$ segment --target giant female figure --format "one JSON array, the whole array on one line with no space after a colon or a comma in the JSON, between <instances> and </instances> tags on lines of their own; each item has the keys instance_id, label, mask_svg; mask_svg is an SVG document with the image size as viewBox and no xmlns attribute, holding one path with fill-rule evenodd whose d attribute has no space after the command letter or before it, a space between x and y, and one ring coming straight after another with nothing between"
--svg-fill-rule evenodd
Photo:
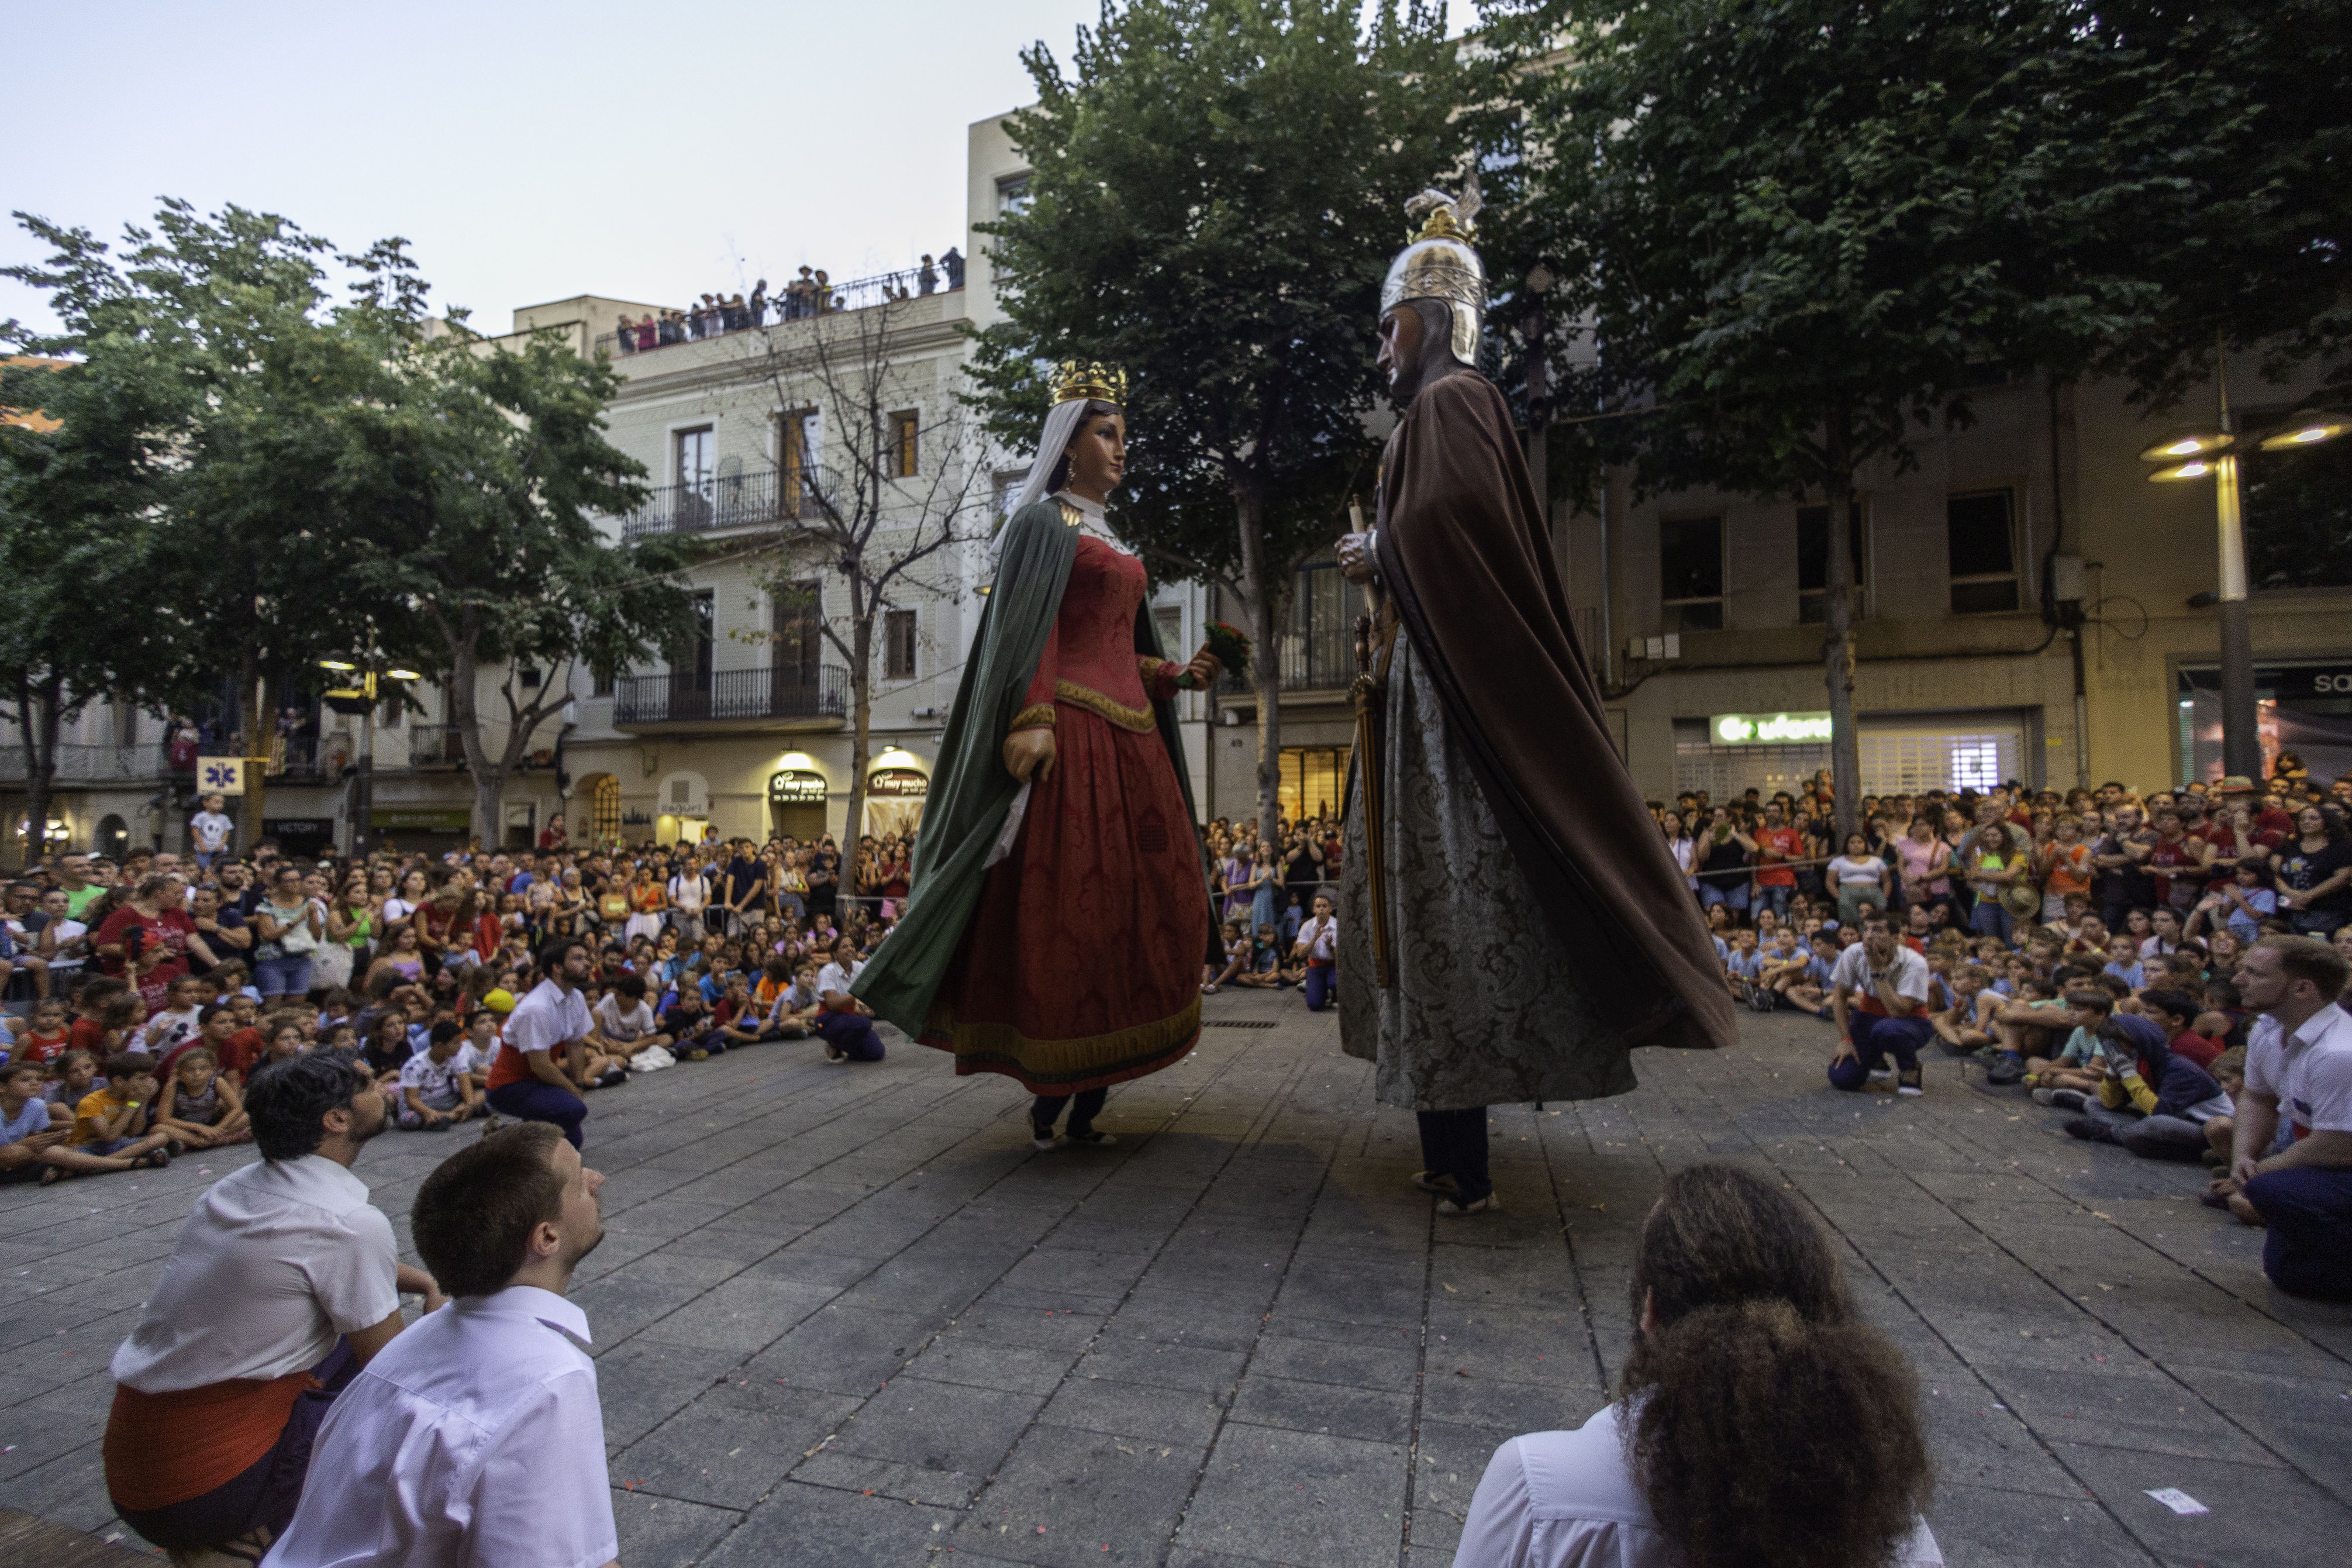
<instances>
[{"instance_id":1,"label":"giant female figure","mask_svg":"<svg viewBox=\"0 0 2352 1568\"><path fill-rule=\"evenodd\" d=\"M1187 1055L1199 1035L1201 968L1212 932L1206 875L1171 700L1179 689L1213 682L1220 666L1205 647L1185 667L1165 659L1148 603L1146 569L1108 534L1102 506L1124 470L1123 377L1067 364L1028 480L997 541L997 570L933 774L906 912L852 989L879 1016L956 1058L958 1073L1003 1072L1033 1090L1032 1137L1041 1149L1055 1143L1055 1123L1075 1095L1066 1137L1083 1144L1112 1141L1091 1125L1110 1085L1152 1072Z\"/></svg>"}]
</instances>

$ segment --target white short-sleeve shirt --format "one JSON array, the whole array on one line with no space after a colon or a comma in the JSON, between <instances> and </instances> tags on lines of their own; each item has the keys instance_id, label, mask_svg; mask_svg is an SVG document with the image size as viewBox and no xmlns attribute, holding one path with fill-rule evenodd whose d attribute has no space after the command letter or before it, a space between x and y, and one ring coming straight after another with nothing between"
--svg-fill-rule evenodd
<instances>
[{"instance_id":1,"label":"white short-sleeve shirt","mask_svg":"<svg viewBox=\"0 0 2352 1568\"><path fill-rule=\"evenodd\" d=\"M2316 1131L2352 1132L2352 1017L2339 1002L2322 1008L2289 1037L2278 1019L2264 1015L2249 1032L2245 1078L2246 1089L2274 1097L2298 1139Z\"/></svg>"},{"instance_id":2,"label":"white short-sleeve shirt","mask_svg":"<svg viewBox=\"0 0 2352 1568\"><path fill-rule=\"evenodd\" d=\"M567 992L551 980L542 980L519 1003L509 1016L503 1037L506 1046L520 1052L559 1049L591 1032L593 1021L584 994L575 989Z\"/></svg>"},{"instance_id":3,"label":"white short-sleeve shirt","mask_svg":"<svg viewBox=\"0 0 2352 1568\"><path fill-rule=\"evenodd\" d=\"M367 1185L338 1163L315 1154L287 1161L264 1160L222 1178L199 1198L135 1329L116 1351L110 1368L116 1381L150 1394L177 1392L235 1379L270 1380L319 1365L341 1335L379 1323L398 1310L396 1247L391 1224L370 1202Z\"/></svg>"},{"instance_id":4,"label":"white short-sleeve shirt","mask_svg":"<svg viewBox=\"0 0 2352 1568\"><path fill-rule=\"evenodd\" d=\"M1580 1568L1601 1563L1612 1568L1673 1568L1675 1560L1647 1501L1630 1471L1619 1428L1620 1405L1600 1410L1579 1430L1534 1433L1511 1439L1499 1447L1475 1493L1454 1560L1454 1568ZM1890 1568L1940 1568L1943 1560L1927 1525L1921 1520L1890 1559Z\"/></svg>"},{"instance_id":5,"label":"white short-sleeve shirt","mask_svg":"<svg viewBox=\"0 0 2352 1568\"><path fill-rule=\"evenodd\" d=\"M533 1568L598 1568L619 1556L593 1362L572 1341L589 1341L587 1320L574 1302L534 1287L512 1286L489 1296L460 1298L404 1330L337 1396L318 1436L297 1514L264 1561L268 1568L317 1568L365 1563L377 1568L527 1564Z\"/></svg>"},{"instance_id":6,"label":"white short-sleeve shirt","mask_svg":"<svg viewBox=\"0 0 2352 1568\"><path fill-rule=\"evenodd\" d=\"M415 1052L403 1062L398 1081L403 1091L414 1089L427 1106L439 1110L456 1107L464 1098L457 1081L467 1070L463 1058L471 1046L463 1044L446 1062L435 1062L428 1050Z\"/></svg>"},{"instance_id":7,"label":"white short-sleeve shirt","mask_svg":"<svg viewBox=\"0 0 2352 1568\"><path fill-rule=\"evenodd\" d=\"M1885 971L1896 994L1924 1005L1928 1001L1930 972L1925 960L1898 941ZM1840 952L1832 970L1832 984L1865 997L1875 997L1875 989L1871 981L1871 970L1866 942L1856 943Z\"/></svg>"}]
</instances>

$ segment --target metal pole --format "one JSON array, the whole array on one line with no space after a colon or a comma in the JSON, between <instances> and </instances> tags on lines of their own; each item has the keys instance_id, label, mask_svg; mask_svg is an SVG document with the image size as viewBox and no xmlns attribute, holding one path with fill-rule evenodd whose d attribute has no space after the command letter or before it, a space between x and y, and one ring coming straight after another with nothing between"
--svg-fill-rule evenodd
<instances>
[{"instance_id":1,"label":"metal pole","mask_svg":"<svg viewBox=\"0 0 2352 1568\"><path fill-rule=\"evenodd\" d=\"M355 841L352 851L354 858L364 860L367 854L371 835L373 773L374 677L371 671L369 681L371 705L362 716L353 815Z\"/></svg>"},{"instance_id":2,"label":"metal pole","mask_svg":"<svg viewBox=\"0 0 2352 1568\"><path fill-rule=\"evenodd\" d=\"M2247 574L2236 455L2225 451L2216 461L2219 591L2224 773L2255 779L2263 773L2249 615ZM2216 353L2221 430L2227 435L2234 430L2227 393L2225 359Z\"/></svg>"}]
</instances>

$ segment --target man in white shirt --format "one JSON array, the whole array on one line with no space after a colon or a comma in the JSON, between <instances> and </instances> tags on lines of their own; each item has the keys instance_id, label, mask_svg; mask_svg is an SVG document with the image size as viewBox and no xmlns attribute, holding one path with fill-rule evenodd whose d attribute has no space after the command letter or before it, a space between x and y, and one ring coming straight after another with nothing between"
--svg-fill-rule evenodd
<instances>
[{"instance_id":1,"label":"man in white shirt","mask_svg":"<svg viewBox=\"0 0 2352 1568\"><path fill-rule=\"evenodd\" d=\"M2352 963L2328 944L2310 937L2270 935L2245 950L2235 975L2242 1000L2263 1016L2249 1033L2243 1092L2237 1097L2231 1172L2214 1185L2242 1219L2268 1226L2263 1268L2274 1285L2290 1294L2327 1300L2352 1300L2352 1019L2339 1001L2352 977ZM2283 1112L2290 1121L2293 1141L2283 1152L2268 1155Z\"/></svg>"},{"instance_id":2,"label":"man in white shirt","mask_svg":"<svg viewBox=\"0 0 2352 1568\"><path fill-rule=\"evenodd\" d=\"M418 1250L450 1290L452 1304L422 1321L350 1384L320 1432L299 1511L264 1563L266 1568L319 1568L364 1563L381 1568L612 1568L618 1552L594 1364L580 1347L590 1340L586 1316L566 1297L575 1267L603 1238L599 1190L604 1181L548 1123L527 1123L488 1135L448 1158L419 1186L410 1218Z\"/></svg>"},{"instance_id":3,"label":"man in white shirt","mask_svg":"<svg viewBox=\"0 0 2352 1568\"><path fill-rule=\"evenodd\" d=\"M522 1121L550 1122L561 1127L575 1149L582 1145L581 1125L587 1110L581 1091L587 1079L587 1037L594 1026L589 1006L581 991L593 963L588 947L574 938L557 938L542 945L538 961L545 977L515 1006L505 1026L502 1047L491 1064L486 1097L493 1111Z\"/></svg>"},{"instance_id":4,"label":"man in white shirt","mask_svg":"<svg viewBox=\"0 0 2352 1568\"><path fill-rule=\"evenodd\" d=\"M1934 1034L1926 1015L1930 976L1926 961L1895 938L1888 920L1874 913L1863 921L1864 940L1841 952L1832 973L1832 1008L1841 1038L1828 1072L1834 1088L1851 1091L1894 1076L1899 1096L1916 1096L1925 1092L1916 1052ZM1883 1063L1891 1053L1897 1068L1888 1070Z\"/></svg>"},{"instance_id":5,"label":"man in white shirt","mask_svg":"<svg viewBox=\"0 0 2352 1568\"><path fill-rule=\"evenodd\" d=\"M1321 1011L1328 1005L1332 993L1337 936L1337 926L1329 895L1318 893L1313 903L1313 916L1301 926L1293 954L1305 960L1307 968L1302 988L1308 1011Z\"/></svg>"},{"instance_id":6,"label":"man in white shirt","mask_svg":"<svg viewBox=\"0 0 2352 1568\"><path fill-rule=\"evenodd\" d=\"M678 862L679 871L668 880L668 894L677 915L677 927L681 946L700 942L704 931L703 911L709 900L709 887L702 867L689 850Z\"/></svg>"},{"instance_id":7,"label":"man in white shirt","mask_svg":"<svg viewBox=\"0 0 2352 1568\"><path fill-rule=\"evenodd\" d=\"M292 1517L314 1438L339 1387L401 1332L400 1293L424 1294L428 1311L441 1301L432 1277L398 1263L393 1228L349 1168L362 1145L384 1129L384 1105L363 1073L334 1059L303 1057L256 1072L244 1100L263 1160L220 1180L199 1199L135 1328L110 1363L118 1385L103 1446L109 1492L120 1517L157 1546L177 1552L238 1548L250 1560Z\"/></svg>"}]
</instances>

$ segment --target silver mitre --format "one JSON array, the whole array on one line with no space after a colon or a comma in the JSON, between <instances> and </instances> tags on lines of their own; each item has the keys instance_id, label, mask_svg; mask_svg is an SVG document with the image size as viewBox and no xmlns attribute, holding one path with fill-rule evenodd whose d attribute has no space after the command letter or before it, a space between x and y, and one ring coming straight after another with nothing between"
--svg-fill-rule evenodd
<instances>
[{"instance_id":1,"label":"silver mitre","mask_svg":"<svg viewBox=\"0 0 2352 1568\"><path fill-rule=\"evenodd\" d=\"M1405 204L1408 219L1421 222L1415 238L1393 260L1381 290L1381 310L1383 316L1394 306L1407 300L1430 299L1446 303L1452 326L1450 346L1454 358L1465 364L1475 364L1486 300L1483 265L1470 245L1476 236L1471 221L1483 205L1474 171L1465 178L1463 195L1457 198L1435 189L1425 190Z\"/></svg>"}]
</instances>

